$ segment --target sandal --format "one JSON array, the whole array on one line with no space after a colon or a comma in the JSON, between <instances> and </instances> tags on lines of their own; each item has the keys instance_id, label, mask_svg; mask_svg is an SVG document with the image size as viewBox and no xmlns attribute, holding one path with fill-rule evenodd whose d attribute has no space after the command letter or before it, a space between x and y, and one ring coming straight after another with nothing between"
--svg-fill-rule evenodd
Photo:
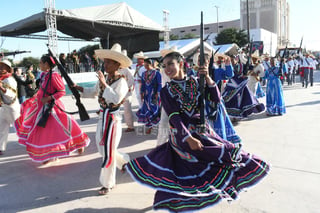
<instances>
[{"instance_id":1,"label":"sandal","mask_svg":"<svg viewBox=\"0 0 320 213\"><path fill-rule=\"evenodd\" d=\"M125 164L123 164L120 171L122 172L120 173L125 173L126 172L126 168L127 164L126 162Z\"/></svg>"},{"instance_id":2,"label":"sandal","mask_svg":"<svg viewBox=\"0 0 320 213\"><path fill-rule=\"evenodd\" d=\"M103 187L98 191L99 195L106 195L110 190L108 188L104 187Z\"/></svg>"},{"instance_id":3,"label":"sandal","mask_svg":"<svg viewBox=\"0 0 320 213\"><path fill-rule=\"evenodd\" d=\"M133 132L134 130L134 128L128 128L124 131L127 132Z\"/></svg>"},{"instance_id":4,"label":"sandal","mask_svg":"<svg viewBox=\"0 0 320 213\"><path fill-rule=\"evenodd\" d=\"M54 162L58 162L58 158L52 158L52 159L42 162L42 165L47 165Z\"/></svg>"},{"instance_id":5,"label":"sandal","mask_svg":"<svg viewBox=\"0 0 320 213\"><path fill-rule=\"evenodd\" d=\"M150 128L146 130L146 134L151 134L152 128L153 127Z\"/></svg>"},{"instance_id":6,"label":"sandal","mask_svg":"<svg viewBox=\"0 0 320 213\"><path fill-rule=\"evenodd\" d=\"M84 153L85 149L84 147L78 149L78 154L81 155Z\"/></svg>"}]
</instances>

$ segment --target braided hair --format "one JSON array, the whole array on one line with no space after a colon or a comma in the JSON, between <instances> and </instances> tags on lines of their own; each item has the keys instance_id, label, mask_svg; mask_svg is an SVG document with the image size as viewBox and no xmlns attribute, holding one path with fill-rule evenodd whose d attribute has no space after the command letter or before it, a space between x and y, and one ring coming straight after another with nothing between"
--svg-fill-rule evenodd
<instances>
[{"instance_id":1,"label":"braided hair","mask_svg":"<svg viewBox=\"0 0 320 213\"><path fill-rule=\"evenodd\" d=\"M48 54L44 54L41 58L40 60L44 63L45 63L47 62L50 68L51 71L55 66L55 63L53 58Z\"/></svg>"}]
</instances>

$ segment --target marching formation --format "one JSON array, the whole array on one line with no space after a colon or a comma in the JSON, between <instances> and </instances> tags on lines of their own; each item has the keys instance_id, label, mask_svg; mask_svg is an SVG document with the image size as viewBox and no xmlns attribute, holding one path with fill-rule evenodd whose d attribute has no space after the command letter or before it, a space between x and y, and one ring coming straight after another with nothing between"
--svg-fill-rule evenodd
<instances>
[{"instance_id":1,"label":"marching formation","mask_svg":"<svg viewBox=\"0 0 320 213\"><path fill-rule=\"evenodd\" d=\"M278 58L265 54L261 56L256 52L248 53L240 51L236 54L211 52L195 53L191 61L179 52L176 47L161 50L161 58L147 58L141 50L134 55L135 65L118 43L114 44L111 49L97 49L94 54L103 62L104 72L96 69L98 80L94 87L83 87L75 84L71 86L80 92L82 98L91 98L98 97L99 111L95 141L102 158L99 178L101 186L98 193L104 196L116 186L116 172L117 168L122 172L128 172L134 180L155 189L154 209L163 209L174 212L194 211L216 204L222 199L235 200L243 189L253 186L266 176L270 169L269 164L256 155L242 149L243 142L232 124L255 114L265 113L269 116L280 116L286 113L283 91L285 80L289 86L295 84L298 74L303 87L313 86L313 72L318 62L309 54L299 54ZM57 70L57 60L49 54L41 56L39 67L41 71L36 89L34 76L23 81L19 68L14 69L8 60L1 60L0 65L0 156L5 154L10 124L14 126L19 139L18 143L26 147L26 151L32 160L45 165L76 152L81 155L90 143L90 139L71 115L67 112L60 98L65 95L65 86L61 76ZM119 152L118 148L122 134L122 112L128 129L123 132L130 134L135 133L134 120L144 125L146 134L150 134L152 130L158 130L157 145L151 152L132 160L128 154ZM139 107L134 116L132 105L132 98L137 98ZM18 85L30 85L30 91L27 96ZM205 118L204 128L200 128L202 105ZM266 98L266 105L260 102L261 98ZM200 63L200 57L204 57L204 64ZM200 80L200 75L204 77L204 85ZM205 88L202 94L200 87ZM124 110L119 110L122 105Z\"/></svg>"}]
</instances>

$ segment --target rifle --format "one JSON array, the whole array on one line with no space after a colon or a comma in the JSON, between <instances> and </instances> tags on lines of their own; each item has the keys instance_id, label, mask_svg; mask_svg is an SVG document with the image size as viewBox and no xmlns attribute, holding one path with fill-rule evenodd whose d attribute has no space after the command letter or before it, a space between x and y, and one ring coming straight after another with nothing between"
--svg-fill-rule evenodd
<instances>
[{"instance_id":1,"label":"rifle","mask_svg":"<svg viewBox=\"0 0 320 213\"><path fill-rule=\"evenodd\" d=\"M54 100L52 100L52 101L45 105L44 106L42 115L40 119L37 124L37 126L39 126L45 128L46 124L52 109L55 104Z\"/></svg>"},{"instance_id":2,"label":"rifle","mask_svg":"<svg viewBox=\"0 0 320 213\"><path fill-rule=\"evenodd\" d=\"M205 123L204 104L205 86L205 76L204 74L200 74L200 100L199 98L200 104L200 132L203 133L205 132ZM203 13L201 10L201 14L200 33L200 62L199 67L204 66L205 62L204 48L203 33L204 35L203 18Z\"/></svg>"},{"instance_id":3,"label":"rifle","mask_svg":"<svg viewBox=\"0 0 320 213\"><path fill-rule=\"evenodd\" d=\"M249 68L251 64L251 58L253 46L253 40L252 38L249 44L249 53L247 59L247 61L244 67L243 71L243 75L247 75Z\"/></svg>"},{"instance_id":4,"label":"rifle","mask_svg":"<svg viewBox=\"0 0 320 213\"><path fill-rule=\"evenodd\" d=\"M297 53L299 56L299 54L301 50L303 39L303 35L300 42L300 45Z\"/></svg>"},{"instance_id":5,"label":"rifle","mask_svg":"<svg viewBox=\"0 0 320 213\"><path fill-rule=\"evenodd\" d=\"M279 66L280 71L279 76L283 76L283 68L282 70L283 66L284 58L287 51L287 43L286 46L280 59L280 68Z\"/></svg>"},{"instance_id":6,"label":"rifle","mask_svg":"<svg viewBox=\"0 0 320 213\"><path fill-rule=\"evenodd\" d=\"M214 72L215 68L214 67L214 57L217 52L219 52L220 48L222 47L220 46L213 54L213 51L209 62L209 73L210 77L214 80Z\"/></svg>"},{"instance_id":7,"label":"rifle","mask_svg":"<svg viewBox=\"0 0 320 213\"><path fill-rule=\"evenodd\" d=\"M48 47L48 52L50 56L54 59L55 63L58 67L62 76L65 80L68 86L76 100L76 104L78 108L79 112L80 120L83 121L90 119L90 118L84 106L81 102L80 97L80 95L78 91L74 86L74 83L69 76L65 69L57 59L50 49L49 45L47 45Z\"/></svg>"},{"instance_id":8,"label":"rifle","mask_svg":"<svg viewBox=\"0 0 320 213\"><path fill-rule=\"evenodd\" d=\"M42 109L42 114L40 119L37 124L37 126L39 126L45 128L46 124L52 109L54 105L54 99L49 102L49 103L44 105ZM52 70L50 70L49 77L49 78L46 84L42 98L43 96L44 98L47 91L48 87L51 82L52 76Z\"/></svg>"},{"instance_id":9,"label":"rifle","mask_svg":"<svg viewBox=\"0 0 320 213\"><path fill-rule=\"evenodd\" d=\"M4 56L11 56L11 55L15 56L16 54L31 53L31 51L15 51L11 52L1 52L0 54Z\"/></svg>"}]
</instances>

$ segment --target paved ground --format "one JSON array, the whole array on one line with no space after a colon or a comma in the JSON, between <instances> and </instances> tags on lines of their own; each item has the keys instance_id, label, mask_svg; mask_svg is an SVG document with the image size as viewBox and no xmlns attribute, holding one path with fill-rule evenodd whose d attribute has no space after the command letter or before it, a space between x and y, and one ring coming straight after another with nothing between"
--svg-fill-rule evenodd
<instances>
[{"instance_id":1,"label":"paved ground","mask_svg":"<svg viewBox=\"0 0 320 213\"><path fill-rule=\"evenodd\" d=\"M241 198L231 203L224 202L199 212L248 213L260 213L264 212L277 213L289 213L293 212L306 213L313 213L320 212L319 196L320 182L320 145L319 141L320 135L319 123L320 117L320 71L315 72L317 82L314 86L306 89L297 84L292 87L284 86L284 92L287 109L287 114L280 117L268 117L264 114L256 115L238 123L235 127L238 133L242 137L245 150L256 154L272 164L272 170L262 183L247 191L240 194ZM97 153L94 138L97 117L95 113L97 106L96 100L88 99L83 101L91 116L91 120L79 123L83 130L88 133L93 142L90 145L83 156L74 155L68 158L61 159L60 162L49 167L43 168L30 160L24 148L16 143L17 138L12 128L7 149L4 155L0 157L0 212L51 213L98 213L102 212L113 213L122 213L155 212L152 207L154 191L138 184L132 180L128 174L117 173L117 186L108 196L97 196L97 191L100 186L98 180L101 158ZM136 123L137 133L123 133L120 150L129 154L133 158L145 154L156 145L156 134L146 135L141 134L142 127ZM69 96L62 98L68 109L75 109L74 101ZM135 104L134 111L138 110Z\"/></svg>"}]
</instances>

